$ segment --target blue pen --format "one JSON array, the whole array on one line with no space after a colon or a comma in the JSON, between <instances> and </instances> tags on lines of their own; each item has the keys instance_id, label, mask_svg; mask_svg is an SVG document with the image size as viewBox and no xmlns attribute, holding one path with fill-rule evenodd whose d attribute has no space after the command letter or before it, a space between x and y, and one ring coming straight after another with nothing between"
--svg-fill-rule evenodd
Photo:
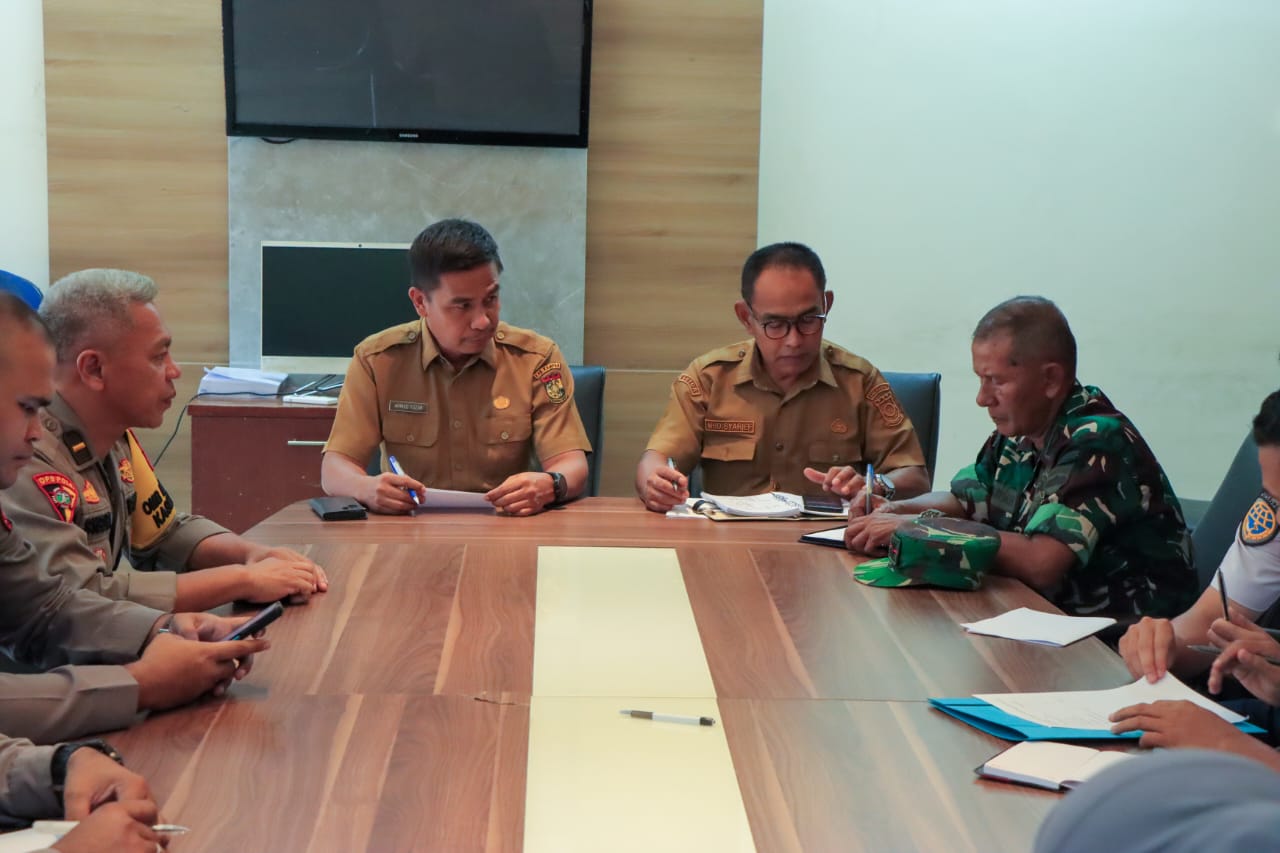
<instances>
[{"instance_id":1,"label":"blue pen","mask_svg":"<svg viewBox=\"0 0 1280 853\"><path fill-rule=\"evenodd\" d=\"M393 472L401 476L408 476L405 472L394 455L388 454L388 461ZM415 490L410 488L408 492L416 505L421 505L421 502Z\"/></svg>"},{"instance_id":2,"label":"blue pen","mask_svg":"<svg viewBox=\"0 0 1280 853\"><path fill-rule=\"evenodd\" d=\"M872 463L868 463L866 467L865 487L866 489L865 512L869 515L872 511L872 490L874 483L874 469Z\"/></svg>"}]
</instances>

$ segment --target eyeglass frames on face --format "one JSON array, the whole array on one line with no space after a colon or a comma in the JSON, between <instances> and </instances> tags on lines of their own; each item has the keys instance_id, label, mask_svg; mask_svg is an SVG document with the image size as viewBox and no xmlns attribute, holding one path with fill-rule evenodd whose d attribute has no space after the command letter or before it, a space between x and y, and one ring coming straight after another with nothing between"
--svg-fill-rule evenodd
<instances>
[{"instance_id":1,"label":"eyeglass frames on face","mask_svg":"<svg viewBox=\"0 0 1280 853\"><path fill-rule=\"evenodd\" d=\"M751 315L761 327L766 337L775 340L784 339L789 335L793 326L803 335L809 336L820 332L828 315L824 314L808 314L795 318L771 318L767 320L761 320L751 308Z\"/></svg>"}]
</instances>

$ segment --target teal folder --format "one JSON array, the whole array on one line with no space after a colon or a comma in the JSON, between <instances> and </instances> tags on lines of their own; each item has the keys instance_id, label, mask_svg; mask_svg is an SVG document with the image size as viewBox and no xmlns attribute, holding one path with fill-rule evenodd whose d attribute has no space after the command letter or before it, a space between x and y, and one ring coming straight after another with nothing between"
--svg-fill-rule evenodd
<instances>
[{"instance_id":1,"label":"teal folder","mask_svg":"<svg viewBox=\"0 0 1280 853\"><path fill-rule=\"evenodd\" d=\"M930 698L929 702L939 710L989 734L1009 741L1072 740L1104 740L1137 739L1143 734L1139 731L1115 734L1106 729L1076 729L1044 726L1012 715L982 700L972 697L957 698ZM1265 734L1264 730L1246 720L1235 725L1242 731L1249 734Z\"/></svg>"}]
</instances>

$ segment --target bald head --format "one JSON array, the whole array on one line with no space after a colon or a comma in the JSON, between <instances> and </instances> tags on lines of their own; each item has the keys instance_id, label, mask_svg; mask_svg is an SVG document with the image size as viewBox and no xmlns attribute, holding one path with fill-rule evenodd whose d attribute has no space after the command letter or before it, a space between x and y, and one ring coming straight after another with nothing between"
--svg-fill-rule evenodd
<instances>
[{"instance_id":1,"label":"bald head","mask_svg":"<svg viewBox=\"0 0 1280 853\"><path fill-rule=\"evenodd\" d=\"M125 337L132 329L131 305L145 305L155 301L159 290L151 278L134 272L111 269L88 269L69 274L53 284L46 294L39 312L49 330L56 348L59 365L73 364L78 354L86 348L101 348L111 341Z\"/></svg>"},{"instance_id":2,"label":"bald head","mask_svg":"<svg viewBox=\"0 0 1280 853\"><path fill-rule=\"evenodd\" d=\"M1012 357L1014 365L1052 362L1062 365L1071 383L1076 377L1077 355L1076 342L1064 315L1051 300L1037 296L1017 296L999 304L987 312L976 326L973 335L973 342L984 342L1006 334L1012 342Z\"/></svg>"}]
</instances>

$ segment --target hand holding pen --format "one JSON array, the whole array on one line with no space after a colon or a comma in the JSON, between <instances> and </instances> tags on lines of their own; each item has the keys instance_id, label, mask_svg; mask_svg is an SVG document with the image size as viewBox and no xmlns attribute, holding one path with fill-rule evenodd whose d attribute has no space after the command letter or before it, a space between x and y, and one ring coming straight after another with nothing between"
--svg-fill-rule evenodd
<instances>
[{"instance_id":1,"label":"hand holding pen","mask_svg":"<svg viewBox=\"0 0 1280 853\"><path fill-rule=\"evenodd\" d=\"M373 512L393 514L412 512L420 503L420 497L425 494L426 486L414 478L407 476L397 460L392 456L387 459L392 470L364 479L368 486L362 493L354 496Z\"/></svg>"},{"instance_id":2,"label":"hand holding pen","mask_svg":"<svg viewBox=\"0 0 1280 853\"><path fill-rule=\"evenodd\" d=\"M665 458L665 464L661 464L662 457L652 451L648 451L646 455L649 472L642 482L636 484L642 501L649 510L657 512L665 512L684 502L689 496L687 477L678 470L673 458L669 456Z\"/></svg>"}]
</instances>

